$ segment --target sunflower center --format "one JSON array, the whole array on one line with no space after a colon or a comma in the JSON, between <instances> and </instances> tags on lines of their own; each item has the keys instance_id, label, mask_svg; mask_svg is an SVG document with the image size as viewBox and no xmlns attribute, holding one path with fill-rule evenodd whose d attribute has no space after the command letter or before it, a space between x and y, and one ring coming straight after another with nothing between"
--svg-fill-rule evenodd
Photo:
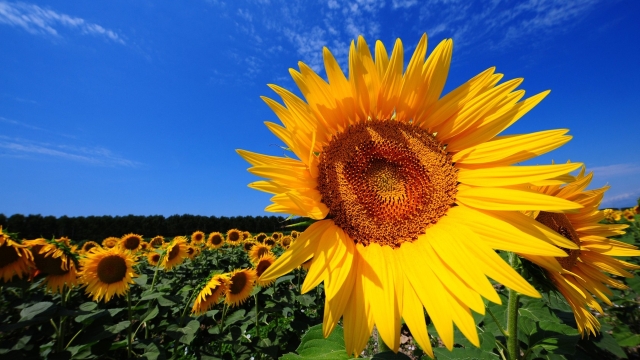
<instances>
[{"instance_id":1,"label":"sunflower center","mask_svg":"<svg viewBox=\"0 0 640 360\"><path fill-rule=\"evenodd\" d=\"M566 215L559 213L553 213L541 211L536 218L537 221L550 228L569 240L570 240L579 246L580 242L579 237ZM569 255L566 257L556 257L556 259L564 269L571 270L575 264L580 254L580 249L573 250L559 247Z\"/></svg>"},{"instance_id":2,"label":"sunflower center","mask_svg":"<svg viewBox=\"0 0 640 360\"><path fill-rule=\"evenodd\" d=\"M15 262L15 261L19 259L19 256L16 250L16 249L11 246L10 247L6 242L4 246L0 246L0 269Z\"/></svg>"},{"instance_id":3,"label":"sunflower center","mask_svg":"<svg viewBox=\"0 0 640 360\"><path fill-rule=\"evenodd\" d=\"M151 261L155 263L159 263L158 262L160 259L160 254L156 253L154 253L151 257Z\"/></svg>"},{"instance_id":4,"label":"sunflower center","mask_svg":"<svg viewBox=\"0 0 640 360\"><path fill-rule=\"evenodd\" d=\"M240 240L240 236L241 236L239 232L234 232L236 231L229 233L228 238L229 241L234 241L232 242L238 241Z\"/></svg>"},{"instance_id":5,"label":"sunflower center","mask_svg":"<svg viewBox=\"0 0 640 360\"><path fill-rule=\"evenodd\" d=\"M231 284L229 288L229 292L234 295L240 294L246 285L248 281L246 274L239 272L234 275L231 279Z\"/></svg>"},{"instance_id":6,"label":"sunflower center","mask_svg":"<svg viewBox=\"0 0 640 360\"><path fill-rule=\"evenodd\" d=\"M174 245L169 252L168 256L168 260L172 260L178 256L180 252L180 248L179 245Z\"/></svg>"},{"instance_id":7,"label":"sunflower center","mask_svg":"<svg viewBox=\"0 0 640 360\"><path fill-rule=\"evenodd\" d=\"M374 120L357 124L336 135L323 150L320 156L318 186L323 202L329 209L329 217L357 243L368 245L372 243L397 247L403 242L416 240L420 234L424 234L426 228L436 223L454 203L457 189L457 171L443 146L428 131L412 125L389 120L385 121Z\"/></svg>"},{"instance_id":8,"label":"sunflower center","mask_svg":"<svg viewBox=\"0 0 640 360\"><path fill-rule=\"evenodd\" d=\"M127 270L127 265L125 260L121 256L115 255L109 255L101 260L98 265L97 270L97 274L100 281L104 283L109 284L115 283L121 281L125 278Z\"/></svg>"},{"instance_id":9,"label":"sunflower center","mask_svg":"<svg viewBox=\"0 0 640 360\"><path fill-rule=\"evenodd\" d=\"M140 239L137 237L132 236L127 238L126 237L124 244L125 248L130 250L134 250L138 248L140 244Z\"/></svg>"},{"instance_id":10,"label":"sunflower center","mask_svg":"<svg viewBox=\"0 0 640 360\"><path fill-rule=\"evenodd\" d=\"M211 243L214 245L219 245L222 241L222 237L219 235L214 235L211 239Z\"/></svg>"},{"instance_id":11,"label":"sunflower center","mask_svg":"<svg viewBox=\"0 0 640 360\"><path fill-rule=\"evenodd\" d=\"M256 269L256 273L259 278L265 270L267 270L268 266L269 268L273 262L269 259L263 259L257 264Z\"/></svg>"}]
</instances>

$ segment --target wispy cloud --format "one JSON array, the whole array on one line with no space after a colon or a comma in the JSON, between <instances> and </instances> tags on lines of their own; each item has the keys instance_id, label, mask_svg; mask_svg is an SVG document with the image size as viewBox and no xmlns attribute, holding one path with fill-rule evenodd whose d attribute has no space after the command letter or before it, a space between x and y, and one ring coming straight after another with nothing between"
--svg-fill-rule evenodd
<instances>
[{"instance_id":1,"label":"wispy cloud","mask_svg":"<svg viewBox=\"0 0 640 360\"><path fill-rule=\"evenodd\" d=\"M53 36L60 37L60 31L64 28L73 30L84 34L102 37L120 44L125 44L125 42L119 34L114 31L97 24L89 22L81 18L57 12L53 10L40 7L36 5L19 2L14 3L5 1L0 1L0 23L22 28L28 32L34 34Z\"/></svg>"},{"instance_id":2,"label":"wispy cloud","mask_svg":"<svg viewBox=\"0 0 640 360\"><path fill-rule=\"evenodd\" d=\"M589 170L594 172L594 176L608 177L609 178L620 176L640 173L640 165L632 163L627 163L623 164L615 164L603 166L593 167L589 169Z\"/></svg>"},{"instance_id":3,"label":"wispy cloud","mask_svg":"<svg viewBox=\"0 0 640 360\"><path fill-rule=\"evenodd\" d=\"M100 166L115 167L129 167L133 168L142 165L138 162L123 158L103 147L81 147L66 145L37 142L20 138L11 138L0 134L0 149L5 150L0 152L0 156L38 156L38 155L57 158Z\"/></svg>"},{"instance_id":4,"label":"wispy cloud","mask_svg":"<svg viewBox=\"0 0 640 360\"><path fill-rule=\"evenodd\" d=\"M609 196L606 192L604 198L602 202L603 205L618 207L628 206L634 202L640 195L640 189L636 189L635 191L625 192L625 193Z\"/></svg>"}]
</instances>

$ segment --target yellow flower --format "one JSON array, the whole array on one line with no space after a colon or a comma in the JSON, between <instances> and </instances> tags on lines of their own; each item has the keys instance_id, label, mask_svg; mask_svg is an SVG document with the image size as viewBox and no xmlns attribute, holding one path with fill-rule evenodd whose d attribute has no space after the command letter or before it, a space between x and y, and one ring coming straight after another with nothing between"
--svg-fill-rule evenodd
<instances>
[{"instance_id":1,"label":"yellow flower","mask_svg":"<svg viewBox=\"0 0 640 360\"><path fill-rule=\"evenodd\" d=\"M266 287L272 284L276 279L266 280L260 280L259 277L276 261L276 257L271 253L267 253L258 260L255 265L256 276L258 277L257 284L263 287Z\"/></svg>"},{"instance_id":2,"label":"yellow flower","mask_svg":"<svg viewBox=\"0 0 640 360\"><path fill-rule=\"evenodd\" d=\"M207 241L207 245L209 248L216 249L220 247L224 244L224 237L221 233L217 232L212 232L209 236Z\"/></svg>"},{"instance_id":3,"label":"yellow flower","mask_svg":"<svg viewBox=\"0 0 640 360\"><path fill-rule=\"evenodd\" d=\"M114 237L108 237L103 240L102 245L105 248L111 248L117 246L120 241L120 238Z\"/></svg>"},{"instance_id":4,"label":"yellow flower","mask_svg":"<svg viewBox=\"0 0 640 360\"><path fill-rule=\"evenodd\" d=\"M198 254L199 256L199 248L196 247L192 245L187 245L186 254L187 252L187 257L191 260L193 260Z\"/></svg>"},{"instance_id":5,"label":"yellow flower","mask_svg":"<svg viewBox=\"0 0 640 360\"><path fill-rule=\"evenodd\" d=\"M187 248L188 247L186 238L182 236L178 236L173 239L166 249L166 253L163 259L162 265L166 271L170 270L176 266L180 265L184 260L184 259L188 257Z\"/></svg>"},{"instance_id":6,"label":"yellow flower","mask_svg":"<svg viewBox=\"0 0 640 360\"><path fill-rule=\"evenodd\" d=\"M255 240L260 243L263 243L266 238L268 237L267 234L263 233L260 233L256 235Z\"/></svg>"},{"instance_id":7,"label":"yellow flower","mask_svg":"<svg viewBox=\"0 0 640 360\"><path fill-rule=\"evenodd\" d=\"M236 229L232 229L227 232L226 239L227 243L233 246L235 246L239 245L243 238L242 232Z\"/></svg>"},{"instance_id":8,"label":"yellow flower","mask_svg":"<svg viewBox=\"0 0 640 360\"><path fill-rule=\"evenodd\" d=\"M130 252L135 252L139 250L143 241L143 239L141 235L130 233L131 234L124 235L120 240L119 245L122 249L132 251Z\"/></svg>"},{"instance_id":9,"label":"yellow flower","mask_svg":"<svg viewBox=\"0 0 640 360\"><path fill-rule=\"evenodd\" d=\"M195 244L199 244L203 242L205 238L205 236L204 232L200 231L195 231L191 236L191 242Z\"/></svg>"},{"instance_id":10,"label":"yellow flower","mask_svg":"<svg viewBox=\"0 0 640 360\"><path fill-rule=\"evenodd\" d=\"M136 263L136 259L134 254L126 249L114 247L109 249L96 248L84 258L81 259L82 272L80 274L80 282L86 286L85 293L91 296L93 301L99 302L103 300L107 302L115 295L122 296L128 292L130 286L133 282L132 278L138 276L132 268Z\"/></svg>"},{"instance_id":11,"label":"yellow flower","mask_svg":"<svg viewBox=\"0 0 640 360\"><path fill-rule=\"evenodd\" d=\"M277 242L279 241L279 240L283 235L282 233L278 232L274 232L273 234L272 232L271 238Z\"/></svg>"},{"instance_id":12,"label":"yellow flower","mask_svg":"<svg viewBox=\"0 0 640 360\"><path fill-rule=\"evenodd\" d=\"M140 250L144 252L148 251L150 245L148 245L150 244L144 241L142 241L140 245Z\"/></svg>"},{"instance_id":13,"label":"yellow flower","mask_svg":"<svg viewBox=\"0 0 640 360\"><path fill-rule=\"evenodd\" d=\"M150 242L150 246L154 248L161 248L164 244L164 237L159 235L152 238L152 240Z\"/></svg>"},{"instance_id":14,"label":"yellow flower","mask_svg":"<svg viewBox=\"0 0 640 360\"><path fill-rule=\"evenodd\" d=\"M202 314L209 310L210 308L218 303L220 299L227 291L229 284L229 278L228 274L224 274L220 275L214 275L200 292L196 299L192 308L192 312L197 316Z\"/></svg>"},{"instance_id":15,"label":"yellow flower","mask_svg":"<svg viewBox=\"0 0 640 360\"><path fill-rule=\"evenodd\" d=\"M635 213L631 209L627 209L622 212L622 216L628 221L630 222L634 222L635 220Z\"/></svg>"},{"instance_id":16,"label":"yellow flower","mask_svg":"<svg viewBox=\"0 0 640 360\"><path fill-rule=\"evenodd\" d=\"M256 243L257 242L251 241L244 241L243 244L243 248L245 252L249 252L253 247Z\"/></svg>"},{"instance_id":17,"label":"yellow flower","mask_svg":"<svg viewBox=\"0 0 640 360\"><path fill-rule=\"evenodd\" d=\"M0 276L5 283L10 282L15 275L22 279L23 275L28 275L32 267L34 267L32 254L27 247L18 241L14 241L8 233L4 232L0 224Z\"/></svg>"},{"instance_id":18,"label":"yellow flower","mask_svg":"<svg viewBox=\"0 0 640 360\"><path fill-rule=\"evenodd\" d=\"M252 263L255 264L259 261L260 258L266 255L271 253L270 249L272 249L270 247L264 244L258 243L256 243L249 252L249 257Z\"/></svg>"},{"instance_id":19,"label":"yellow flower","mask_svg":"<svg viewBox=\"0 0 640 360\"><path fill-rule=\"evenodd\" d=\"M36 269L35 275L41 274L45 275L45 282L47 289L53 293L62 293L65 287L72 287L78 284L76 262L76 256L68 245L69 243L67 238L49 240L40 238L33 240L25 240L24 244L30 247Z\"/></svg>"},{"instance_id":20,"label":"yellow flower","mask_svg":"<svg viewBox=\"0 0 640 360\"><path fill-rule=\"evenodd\" d=\"M293 238L289 235L285 235L287 236L283 236L280 240L280 245L285 249L289 248L293 241Z\"/></svg>"},{"instance_id":21,"label":"yellow flower","mask_svg":"<svg viewBox=\"0 0 640 360\"><path fill-rule=\"evenodd\" d=\"M160 260L161 256L161 254L154 251L151 251L147 256L147 260L149 264L150 265L155 267L156 266L157 266Z\"/></svg>"},{"instance_id":22,"label":"yellow flower","mask_svg":"<svg viewBox=\"0 0 640 360\"><path fill-rule=\"evenodd\" d=\"M264 240L263 244L271 249L272 248L276 245L277 241L273 238L272 237L268 237Z\"/></svg>"},{"instance_id":23,"label":"yellow flower","mask_svg":"<svg viewBox=\"0 0 640 360\"><path fill-rule=\"evenodd\" d=\"M88 241L84 243L82 247L82 251L86 253L90 251L95 248L99 248L100 246L99 244L93 241Z\"/></svg>"},{"instance_id":24,"label":"yellow flower","mask_svg":"<svg viewBox=\"0 0 640 360\"><path fill-rule=\"evenodd\" d=\"M236 306L240 305L249 297L254 286L257 277L254 269L242 269L240 270L235 270L229 274L229 283L225 299L226 304L232 306Z\"/></svg>"},{"instance_id":25,"label":"yellow flower","mask_svg":"<svg viewBox=\"0 0 640 360\"><path fill-rule=\"evenodd\" d=\"M294 230L291 232L291 236L294 240L295 239L299 236L300 233L298 231Z\"/></svg>"},{"instance_id":26,"label":"yellow flower","mask_svg":"<svg viewBox=\"0 0 640 360\"><path fill-rule=\"evenodd\" d=\"M243 237L243 241L246 241L252 238L251 233L247 231L243 231L242 233Z\"/></svg>"},{"instance_id":27,"label":"yellow flower","mask_svg":"<svg viewBox=\"0 0 640 360\"><path fill-rule=\"evenodd\" d=\"M557 232L577 245L579 249L562 249L569 255L565 257L554 257L520 254L523 257L544 268L554 286L566 299L573 311L580 333L596 335L601 325L588 308L604 313L594 296L611 306L612 304L608 297L613 295L606 285L621 289L627 288L622 282L606 276L605 272L618 276L633 277L627 269L640 269L640 267L615 258L612 256L640 256L640 251L634 246L607 238L616 235L624 234L624 229L629 225L619 224L601 224L606 212L597 210L608 187L592 190L585 190L592 178L593 173L586 174L583 166L575 181L564 186L554 185L533 187L537 192L576 202L584 206L578 212L556 213L541 211L534 214L537 221Z\"/></svg>"},{"instance_id":28,"label":"yellow flower","mask_svg":"<svg viewBox=\"0 0 640 360\"><path fill-rule=\"evenodd\" d=\"M534 166L511 166L557 148L570 140L565 129L518 135L497 136L542 100L548 91L523 99L524 90L516 90L523 79L515 79L498 84L502 76L489 68L445 96L441 96L451 60L452 40L443 40L426 60L426 34L417 46L404 72L403 45L398 39L390 57L381 42L376 43L374 57L362 37L350 46L348 79L328 49L324 48L324 60L328 83L302 62L291 74L305 100L276 85L270 85L285 105L263 97L284 125L265 123L297 157L278 157L237 150L252 166L248 172L267 179L255 182L249 186L274 195L265 210L317 219L274 264L263 273L260 280L267 281L289 272L314 257L301 291L306 292L324 281L326 295L323 331L326 337L343 316L346 349L348 354L360 354L375 324L383 341L396 352L399 347L401 317L405 320L413 336L426 352L432 355L423 315L425 307L447 349L452 349L454 323L473 345L480 344L471 310L484 314L485 308L482 297L494 302L501 302L488 277L531 297L541 295L501 259L493 249L559 257L565 253L554 245L575 248L575 244L553 232L539 230L542 225L518 211L529 210L557 211L581 207L576 203L528 191L528 184L545 181L560 183L581 164Z\"/></svg>"}]
</instances>

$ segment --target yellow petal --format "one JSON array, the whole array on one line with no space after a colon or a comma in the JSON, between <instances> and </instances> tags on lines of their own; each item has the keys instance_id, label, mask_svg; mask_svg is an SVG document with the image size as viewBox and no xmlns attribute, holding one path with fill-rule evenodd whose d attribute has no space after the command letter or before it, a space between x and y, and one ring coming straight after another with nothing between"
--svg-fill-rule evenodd
<instances>
[{"instance_id":1,"label":"yellow petal","mask_svg":"<svg viewBox=\"0 0 640 360\"><path fill-rule=\"evenodd\" d=\"M427 329L424 314L423 307L408 279L405 277L403 301L403 311L402 316L410 331L414 339L428 355L432 360L434 356Z\"/></svg>"},{"instance_id":2,"label":"yellow petal","mask_svg":"<svg viewBox=\"0 0 640 360\"><path fill-rule=\"evenodd\" d=\"M530 210L555 211L578 209L583 208L579 204L563 199L538 193L507 188L477 187L470 187L468 188L459 190L456 196L457 201L465 205L480 209L504 211L521 211Z\"/></svg>"},{"instance_id":3,"label":"yellow petal","mask_svg":"<svg viewBox=\"0 0 640 360\"><path fill-rule=\"evenodd\" d=\"M489 187L508 186L545 180L566 174L573 171L583 165L580 163L571 163L573 164L550 165L522 166L513 166L495 167L476 169L459 169L458 176L458 181L465 184L474 186Z\"/></svg>"}]
</instances>

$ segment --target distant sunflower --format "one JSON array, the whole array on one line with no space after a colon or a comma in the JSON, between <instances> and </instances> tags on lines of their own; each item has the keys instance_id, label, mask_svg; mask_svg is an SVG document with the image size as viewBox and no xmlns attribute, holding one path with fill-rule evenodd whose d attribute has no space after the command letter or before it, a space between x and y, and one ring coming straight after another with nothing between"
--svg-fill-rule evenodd
<instances>
[{"instance_id":1,"label":"distant sunflower","mask_svg":"<svg viewBox=\"0 0 640 360\"><path fill-rule=\"evenodd\" d=\"M127 250L134 252L135 252L139 250L142 242L143 242L143 236L131 233L130 234L124 235L120 240L119 245L122 249Z\"/></svg>"},{"instance_id":2,"label":"distant sunflower","mask_svg":"<svg viewBox=\"0 0 640 360\"><path fill-rule=\"evenodd\" d=\"M84 243L82 247L82 251L86 253L95 248L100 248L100 245L97 243L93 241L88 241Z\"/></svg>"},{"instance_id":3,"label":"distant sunflower","mask_svg":"<svg viewBox=\"0 0 640 360\"><path fill-rule=\"evenodd\" d=\"M114 237L106 237L102 242L102 246L105 248L111 248L117 246L120 241L120 238Z\"/></svg>"},{"instance_id":4,"label":"distant sunflower","mask_svg":"<svg viewBox=\"0 0 640 360\"><path fill-rule=\"evenodd\" d=\"M233 246L235 246L239 245L243 238L242 232L236 229L232 229L228 231L226 235L226 239L227 243Z\"/></svg>"},{"instance_id":5,"label":"distant sunflower","mask_svg":"<svg viewBox=\"0 0 640 360\"><path fill-rule=\"evenodd\" d=\"M166 250L166 254L163 259L163 266L166 271L170 270L176 266L181 264L184 260L184 259L188 257L187 250L188 247L186 238L182 236L174 237L174 238L168 246Z\"/></svg>"},{"instance_id":6,"label":"distant sunflower","mask_svg":"<svg viewBox=\"0 0 640 360\"><path fill-rule=\"evenodd\" d=\"M263 255L255 265L256 276L258 277L257 284L263 287L266 287L272 284L276 279L266 280L259 280L259 278L265 270L269 268L276 260L276 257L270 253L265 254L267 255Z\"/></svg>"},{"instance_id":7,"label":"distant sunflower","mask_svg":"<svg viewBox=\"0 0 640 360\"><path fill-rule=\"evenodd\" d=\"M287 236L283 236L280 240L280 245L285 249L289 248L293 241L293 238L289 235L285 235Z\"/></svg>"},{"instance_id":8,"label":"distant sunflower","mask_svg":"<svg viewBox=\"0 0 640 360\"><path fill-rule=\"evenodd\" d=\"M290 235L291 235L292 238L295 239L299 236L300 233L298 231L294 230L293 230Z\"/></svg>"},{"instance_id":9,"label":"distant sunflower","mask_svg":"<svg viewBox=\"0 0 640 360\"><path fill-rule=\"evenodd\" d=\"M259 261L260 258L266 255L271 253L270 249L272 249L270 247L264 244L256 243L249 252L249 257L252 263L255 264Z\"/></svg>"},{"instance_id":10,"label":"distant sunflower","mask_svg":"<svg viewBox=\"0 0 640 360\"><path fill-rule=\"evenodd\" d=\"M494 249L552 256L567 255L553 244L575 249L577 245L547 229L519 211L528 210L558 211L581 208L573 202L528 191L527 184L547 181L562 183L580 164L512 166L557 148L570 140L565 129L528 134L497 136L546 97L548 90L523 100L524 90L517 90L522 78L499 83L502 77L491 67L443 97L442 93L449 68L453 43L449 38L441 42L426 60L427 44L425 33L405 67L404 48L399 39L390 56L380 41L376 43L374 54L361 36L350 45L348 78L327 48L323 49L326 81L303 63L290 72L304 99L277 85L269 85L280 96L282 103L263 97L284 125L265 123L295 156L278 157L237 150L251 164L250 173L265 178L249 186L274 195L265 210L317 219L261 277L266 281L288 273L313 256L312 264L302 287L303 294L324 281L325 296L324 336L328 336L342 316L347 354L359 354L369 339L374 323L382 340L394 351L399 350L401 318L424 350L432 355L423 315L425 308L446 348L453 349L455 324L469 341L478 347L479 339L471 310L485 314L484 298L497 303L501 302L488 277L523 294L539 298L540 294L495 253Z\"/></svg>"},{"instance_id":11,"label":"distant sunflower","mask_svg":"<svg viewBox=\"0 0 640 360\"><path fill-rule=\"evenodd\" d=\"M227 305L234 306L241 305L249 296L255 285L257 277L254 269L242 269L240 270L234 270L229 276L229 285L226 294L225 301Z\"/></svg>"},{"instance_id":12,"label":"distant sunflower","mask_svg":"<svg viewBox=\"0 0 640 360\"><path fill-rule=\"evenodd\" d=\"M253 247L255 244L256 246L256 242L252 241L244 241L242 246L245 252L249 252Z\"/></svg>"},{"instance_id":13,"label":"distant sunflower","mask_svg":"<svg viewBox=\"0 0 640 360\"><path fill-rule=\"evenodd\" d=\"M218 275L214 275L197 296L192 309L192 313L198 316L208 311L212 307L218 303L229 287L229 278L228 274L222 274Z\"/></svg>"},{"instance_id":14,"label":"distant sunflower","mask_svg":"<svg viewBox=\"0 0 640 360\"><path fill-rule=\"evenodd\" d=\"M144 252L148 251L148 250L150 246L148 242L143 241L140 245L140 250L142 251L146 251Z\"/></svg>"},{"instance_id":15,"label":"distant sunflower","mask_svg":"<svg viewBox=\"0 0 640 360\"><path fill-rule=\"evenodd\" d=\"M599 223L605 218L604 212L598 210L607 187L593 190L585 190L591 181L593 173L586 175L584 166L574 181L564 186L556 185L534 187L533 189L543 194L554 196L581 204L583 207L577 212L562 213L541 211L534 215L536 220L557 232L577 245L579 249L568 249L560 247L569 256L563 257L553 257L521 254L520 255L545 269L554 286L567 300L573 311L580 333L596 335L601 325L588 308L604 313L594 296L611 306L612 304L608 297L613 295L606 285L621 289L627 288L622 282L606 276L605 272L618 276L633 277L626 269L640 269L639 266L614 258L614 256L640 256L640 251L634 246L607 238L611 236L623 234L627 225Z\"/></svg>"},{"instance_id":16,"label":"distant sunflower","mask_svg":"<svg viewBox=\"0 0 640 360\"><path fill-rule=\"evenodd\" d=\"M621 218L621 212L611 209L604 209L603 211L603 215L605 219L606 220L610 223L614 223L620 220Z\"/></svg>"},{"instance_id":17,"label":"distant sunflower","mask_svg":"<svg viewBox=\"0 0 640 360\"><path fill-rule=\"evenodd\" d=\"M220 247L224 244L224 235L218 232L212 232L209 236L207 241L207 245L209 248L216 249Z\"/></svg>"},{"instance_id":18,"label":"distant sunflower","mask_svg":"<svg viewBox=\"0 0 640 360\"><path fill-rule=\"evenodd\" d=\"M3 231L1 224L0 226L0 275L5 283L10 282L14 276L18 276L18 278L22 279L23 275L28 275L34 265L33 262L33 257L27 246L22 244L19 240L13 240L10 234Z\"/></svg>"},{"instance_id":19,"label":"distant sunflower","mask_svg":"<svg viewBox=\"0 0 640 360\"><path fill-rule=\"evenodd\" d=\"M633 212L636 214L640 214L640 205L636 205L635 207L634 205Z\"/></svg>"},{"instance_id":20,"label":"distant sunflower","mask_svg":"<svg viewBox=\"0 0 640 360\"><path fill-rule=\"evenodd\" d=\"M34 276L41 274L45 275L45 282L47 289L53 293L62 293L65 287L72 287L78 284L78 271L76 266L77 256L70 247L65 239L55 239L49 240L42 238L32 240L25 240L24 244L30 247L36 270Z\"/></svg>"},{"instance_id":21,"label":"distant sunflower","mask_svg":"<svg viewBox=\"0 0 640 360\"><path fill-rule=\"evenodd\" d=\"M82 272L80 274L80 282L86 286L85 293L91 296L93 301L99 302L103 300L107 303L114 295L121 296L125 294L129 291L130 286L133 282L132 278L138 276L135 272L133 268L136 264L136 259L134 253L123 248L115 248L105 249L97 248L85 257L81 259Z\"/></svg>"},{"instance_id":22,"label":"distant sunflower","mask_svg":"<svg viewBox=\"0 0 640 360\"><path fill-rule=\"evenodd\" d=\"M622 215L626 220L630 222L634 222L635 220L635 214L632 210L628 209L623 211Z\"/></svg>"},{"instance_id":23,"label":"distant sunflower","mask_svg":"<svg viewBox=\"0 0 640 360\"><path fill-rule=\"evenodd\" d=\"M156 248L160 248L164 245L165 241L163 236L158 235L151 239L150 243L149 243L151 247Z\"/></svg>"},{"instance_id":24,"label":"distant sunflower","mask_svg":"<svg viewBox=\"0 0 640 360\"><path fill-rule=\"evenodd\" d=\"M266 238L268 237L267 234L263 233L260 233L256 235L255 240L258 242L263 243Z\"/></svg>"},{"instance_id":25,"label":"distant sunflower","mask_svg":"<svg viewBox=\"0 0 640 360\"><path fill-rule=\"evenodd\" d=\"M187 252L187 257L191 260L193 260L199 253L198 251L198 247L191 245L187 245L186 254Z\"/></svg>"},{"instance_id":26,"label":"distant sunflower","mask_svg":"<svg viewBox=\"0 0 640 360\"><path fill-rule=\"evenodd\" d=\"M273 232L271 236L271 238L273 238L276 242L280 240L282 238L283 234L280 232Z\"/></svg>"},{"instance_id":27,"label":"distant sunflower","mask_svg":"<svg viewBox=\"0 0 640 360\"><path fill-rule=\"evenodd\" d=\"M272 237L268 237L264 240L263 244L269 247L269 248L273 248L277 243L277 240Z\"/></svg>"},{"instance_id":28,"label":"distant sunflower","mask_svg":"<svg viewBox=\"0 0 640 360\"><path fill-rule=\"evenodd\" d=\"M205 236L204 232L200 231L195 231L191 236L191 242L194 244L200 244L205 241Z\"/></svg>"},{"instance_id":29,"label":"distant sunflower","mask_svg":"<svg viewBox=\"0 0 640 360\"><path fill-rule=\"evenodd\" d=\"M162 255L154 251L151 251L147 256L147 260L149 264L150 265L155 267L156 266L157 266L160 260L161 256Z\"/></svg>"},{"instance_id":30,"label":"distant sunflower","mask_svg":"<svg viewBox=\"0 0 640 360\"><path fill-rule=\"evenodd\" d=\"M242 233L243 237L243 241L245 241L252 238L251 233L247 231L243 231Z\"/></svg>"}]
</instances>

